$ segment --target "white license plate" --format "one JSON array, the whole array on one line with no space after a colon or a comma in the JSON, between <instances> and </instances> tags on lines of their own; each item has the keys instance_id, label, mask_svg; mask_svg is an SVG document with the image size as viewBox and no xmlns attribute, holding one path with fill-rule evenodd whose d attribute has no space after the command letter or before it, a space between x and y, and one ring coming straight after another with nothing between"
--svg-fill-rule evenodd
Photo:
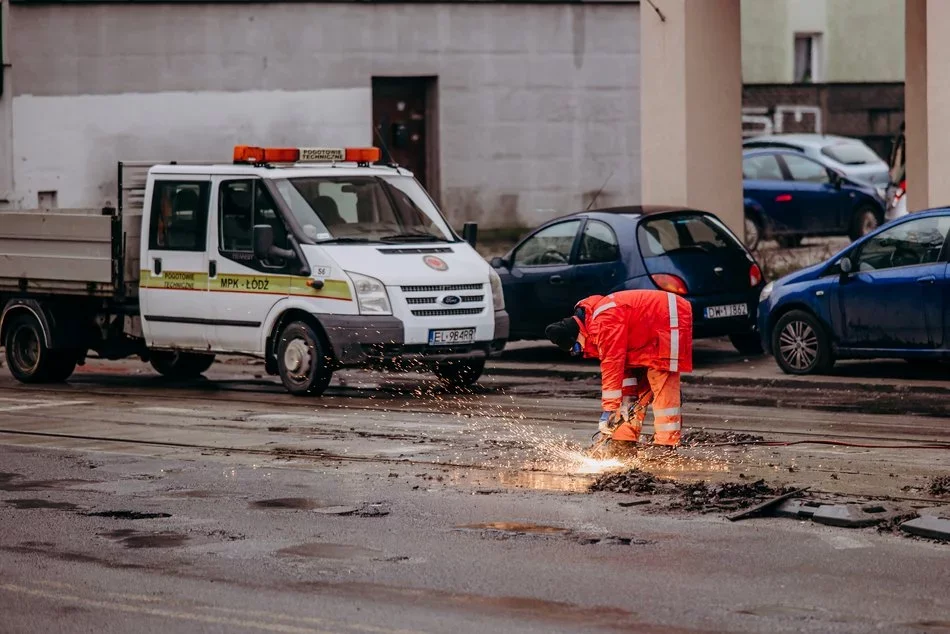
<instances>
[{"instance_id":1,"label":"white license plate","mask_svg":"<svg viewBox=\"0 0 950 634\"><path fill-rule=\"evenodd\" d=\"M712 319L741 316L748 316L748 305L744 303L736 304L705 307L705 319Z\"/></svg>"},{"instance_id":2,"label":"white license plate","mask_svg":"<svg viewBox=\"0 0 950 634\"><path fill-rule=\"evenodd\" d=\"M475 328L463 328L459 329L429 330L429 345L448 345L472 343L474 340Z\"/></svg>"}]
</instances>

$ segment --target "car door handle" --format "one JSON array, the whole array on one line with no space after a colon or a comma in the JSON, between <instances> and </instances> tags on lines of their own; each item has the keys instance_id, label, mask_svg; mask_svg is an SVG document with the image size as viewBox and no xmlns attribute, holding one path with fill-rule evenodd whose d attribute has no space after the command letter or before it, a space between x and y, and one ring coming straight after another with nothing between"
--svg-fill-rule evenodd
<instances>
[{"instance_id":1,"label":"car door handle","mask_svg":"<svg viewBox=\"0 0 950 634\"><path fill-rule=\"evenodd\" d=\"M549 278L549 283L553 285L560 285L564 284L564 278L560 275L554 275Z\"/></svg>"},{"instance_id":2,"label":"car door handle","mask_svg":"<svg viewBox=\"0 0 950 634\"><path fill-rule=\"evenodd\" d=\"M154 258L154 273L157 275L161 275L162 271L162 259L160 258Z\"/></svg>"},{"instance_id":3,"label":"car door handle","mask_svg":"<svg viewBox=\"0 0 950 634\"><path fill-rule=\"evenodd\" d=\"M209 264L209 277L214 278L212 277L216 277L217 273L217 266L216 261L210 259Z\"/></svg>"},{"instance_id":4,"label":"car door handle","mask_svg":"<svg viewBox=\"0 0 950 634\"><path fill-rule=\"evenodd\" d=\"M916 282L922 285L931 284L935 284L936 278L932 274L928 276L922 277L917 279Z\"/></svg>"}]
</instances>

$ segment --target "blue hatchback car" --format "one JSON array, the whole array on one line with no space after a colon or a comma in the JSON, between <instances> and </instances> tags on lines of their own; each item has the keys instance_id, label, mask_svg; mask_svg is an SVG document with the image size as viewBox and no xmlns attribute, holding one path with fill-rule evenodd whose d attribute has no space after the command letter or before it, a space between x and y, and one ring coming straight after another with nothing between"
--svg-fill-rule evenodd
<instances>
[{"instance_id":1,"label":"blue hatchback car","mask_svg":"<svg viewBox=\"0 0 950 634\"><path fill-rule=\"evenodd\" d=\"M525 237L503 258L495 258L490 262L501 278L510 325L510 339L543 339L545 326L572 313L576 302L591 295L631 289L661 289L682 295L693 304L694 338L728 335L736 348L745 354L761 353L761 345L754 325L758 295L764 283L759 266L740 241L713 213L675 207L635 206L586 211L551 220Z\"/></svg>"},{"instance_id":2,"label":"blue hatchback car","mask_svg":"<svg viewBox=\"0 0 950 634\"><path fill-rule=\"evenodd\" d=\"M853 240L860 238L884 222L885 208L883 199L874 187L847 178L832 168L792 150L763 149L744 151L743 156L743 176L746 246L754 250L761 239L775 239L784 247L798 246L804 237L848 235Z\"/></svg>"},{"instance_id":3,"label":"blue hatchback car","mask_svg":"<svg viewBox=\"0 0 950 634\"><path fill-rule=\"evenodd\" d=\"M912 214L893 221L852 244L828 260L768 284L762 289L758 312L758 322L764 345L784 371L791 374L818 373L829 370L838 358L901 358L922 361L949 361L950 354L950 207Z\"/></svg>"}]
</instances>

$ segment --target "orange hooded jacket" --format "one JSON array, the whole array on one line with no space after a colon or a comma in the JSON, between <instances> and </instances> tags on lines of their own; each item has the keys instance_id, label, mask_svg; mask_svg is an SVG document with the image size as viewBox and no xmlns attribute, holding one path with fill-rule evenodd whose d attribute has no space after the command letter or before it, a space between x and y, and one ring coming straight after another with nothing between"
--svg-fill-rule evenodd
<instances>
[{"instance_id":1,"label":"orange hooded jacket","mask_svg":"<svg viewBox=\"0 0 950 634\"><path fill-rule=\"evenodd\" d=\"M607 296L593 295L579 302L575 307L584 309L583 323L576 317L580 327L579 341L585 357L600 359L602 379L602 405L604 411L615 411L621 406L622 386L626 368L643 367L670 372L687 373L692 372L692 312L690 303L679 295L657 290L632 290L613 293Z\"/></svg>"}]
</instances>

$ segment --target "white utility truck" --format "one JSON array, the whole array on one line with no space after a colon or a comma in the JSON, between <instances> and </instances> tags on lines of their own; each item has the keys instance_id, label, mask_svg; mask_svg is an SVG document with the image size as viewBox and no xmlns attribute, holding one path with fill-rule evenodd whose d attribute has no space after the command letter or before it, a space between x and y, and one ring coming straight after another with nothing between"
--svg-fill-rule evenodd
<instances>
[{"instance_id":1,"label":"white utility truck","mask_svg":"<svg viewBox=\"0 0 950 634\"><path fill-rule=\"evenodd\" d=\"M21 382L65 381L91 350L106 360L138 355L168 377L189 378L208 370L217 352L261 356L270 375L278 375L290 393L319 395L326 389L334 370L343 367L425 368L452 385L468 385L480 378L486 359L502 351L509 333L500 279L469 243L459 238L419 183L407 171L393 165L379 165L379 148L264 148L237 145L232 164L119 163L117 205L103 209L0 212L0 334L10 371ZM465 237L474 243L474 226L468 225Z\"/></svg>"}]
</instances>

